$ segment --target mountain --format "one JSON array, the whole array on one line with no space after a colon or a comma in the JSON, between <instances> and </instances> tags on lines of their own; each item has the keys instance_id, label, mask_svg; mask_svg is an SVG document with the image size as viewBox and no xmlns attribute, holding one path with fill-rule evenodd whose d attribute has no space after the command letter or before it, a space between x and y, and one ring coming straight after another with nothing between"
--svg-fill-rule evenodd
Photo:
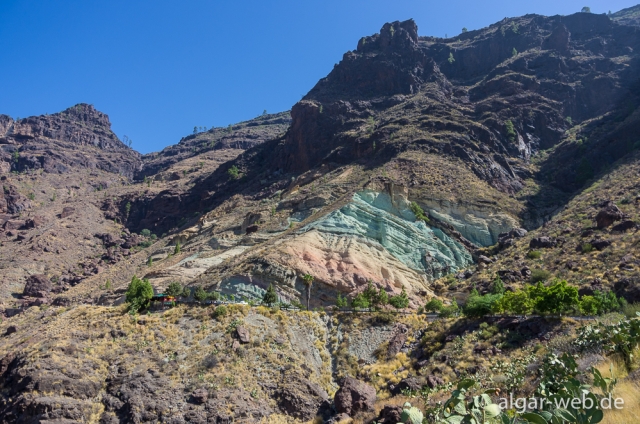
<instances>
[{"instance_id":1,"label":"mountain","mask_svg":"<svg viewBox=\"0 0 640 424\"><path fill-rule=\"evenodd\" d=\"M405 400L424 409L445 403L448 391L464 377L474 377L482 387L530 395L544 376L547 354L580 353L576 369L608 368L607 351L581 353L573 340L583 331L581 318L523 316L446 318L435 321L423 313L426 302L442 303L452 315L455 307L506 293L520 294L531 282L566 280L582 298L607 293L632 305L640 300L639 237L639 121L640 45L636 7L605 15L582 13L564 16L525 15L446 39L419 35L415 21L384 23L379 33L365 37L288 112L268 114L224 128L199 129L159 152L140 155L112 134L108 116L83 103L59 113L16 120L0 115L0 169L4 195L0 199L0 269L0 301L5 315L0 340L0 416L4 422L345 422L399 422ZM126 294L138 276L150 282L156 293L166 293L172 282L184 287L181 306L141 314L127 313ZM390 305L378 311L342 312L331 309L340 298L356 301L372 294L406 304L407 314L394 314ZM235 301L222 307L198 303L205 291ZM620 384L633 392L638 375L625 363ZM254 306L273 290L279 307ZM601 320L609 324L622 316L611 313Z\"/></svg>"}]
</instances>

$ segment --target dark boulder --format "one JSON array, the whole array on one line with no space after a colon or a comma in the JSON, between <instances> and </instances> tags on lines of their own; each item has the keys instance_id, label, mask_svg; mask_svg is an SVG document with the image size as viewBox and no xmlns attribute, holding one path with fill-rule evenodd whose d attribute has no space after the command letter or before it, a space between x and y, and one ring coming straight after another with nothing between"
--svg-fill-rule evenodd
<instances>
[{"instance_id":1,"label":"dark boulder","mask_svg":"<svg viewBox=\"0 0 640 424\"><path fill-rule=\"evenodd\" d=\"M631 220L626 220L622 222L614 226L613 226L611 230L617 232L624 232L631 229L639 227L637 223Z\"/></svg>"},{"instance_id":2,"label":"dark boulder","mask_svg":"<svg viewBox=\"0 0 640 424\"><path fill-rule=\"evenodd\" d=\"M404 391L419 392L422 388L423 384L415 377L408 377L401 380L394 388L393 393L396 394L400 394Z\"/></svg>"},{"instance_id":3,"label":"dark boulder","mask_svg":"<svg viewBox=\"0 0 640 424\"><path fill-rule=\"evenodd\" d=\"M392 358L398 353L399 353L402 347L407 340L408 336L408 330L406 326L402 325L397 325L394 329L393 335L389 342L387 352L387 357Z\"/></svg>"},{"instance_id":4,"label":"dark boulder","mask_svg":"<svg viewBox=\"0 0 640 424\"><path fill-rule=\"evenodd\" d=\"M376 398L376 391L372 386L351 377L346 377L342 382L340 389L336 393L334 399L335 408L338 413L344 413L352 417L359 412L373 411Z\"/></svg>"},{"instance_id":5,"label":"dark boulder","mask_svg":"<svg viewBox=\"0 0 640 424\"><path fill-rule=\"evenodd\" d=\"M433 375L429 375L427 378L427 385L432 389L445 384L443 379L437 376Z\"/></svg>"},{"instance_id":6,"label":"dark boulder","mask_svg":"<svg viewBox=\"0 0 640 424\"><path fill-rule=\"evenodd\" d=\"M599 211L595 218L597 225L597 229L602 229L607 227L611 225L616 221L618 221L624 218L623 212L611 201L606 201L600 205L602 209Z\"/></svg>"},{"instance_id":7,"label":"dark boulder","mask_svg":"<svg viewBox=\"0 0 640 424\"><path fill-rule=\"evenodd\" d=\"M543 236L542 237L538 237L534 238L530 241L529 247L533 249L538 248L549 248L553 247L557 244L556 240L549 237Z\"/></svg>"},{"instance_id":8,"label":"dark boulder","mask_svg":"<svg viewBox=\"0 0 640 424\"><path fill-rule=\"evenodd\" d=\"M199 404L204 404L207 400L209 395L207 389L203 388L199 388L201 389L197 389L192 393L191 398L194 403Z\"/></svg>"},{"instance_id":9,"label":"dark boulder","mask_svg":"<svg viewBox=\"0 0 640 424\"><path fill-rule=\"evenodd\" d=\"M396 405L385 405L380 412L375 422L381 424L396 424L401 422L401 417L403 410L402 406Z\"/></svg>"},{"instance_id":10,"label":"dark boulder","mask_svg":"<svg viewBox=\"0 0 640 424\"><path fill-rule=\"evenodd\" d=\"M25 221L25 223L24 227L27 229L38 228L44 225L46 222L45 218L41 216L35 216L32 218L30 218Z\"/></svg>"},{"instance_id":11,"label":"dark boulder","mask_svg":"<svg viewBox=\"0 0 640 424\"><path fill-rule=\"evenodd\" d=\"M32 297L41 298L46 298L52 290L52 284L50 280L44 275L40 274L35 274L28 277L24 288L23 295Z\"/></svg>"},{"instance_id":12,"label":"dark boulder","mask_svg":"<svg viewBox=\"0 0 640 424\"><path fill-rule=\"evenodd\" d=\"M285 384L278 389L275 395L279 409L286 414L303 421L308 421L317 416L326 416L330 415L331 407L328 394L319 384L310 381L302 376L296 375L288 378Z\"/></svg>"},{"instance_id":13,"label":"dark boulder","mask_svg":"<svg viewBox=\"0 0 640 424\"><path fill-rule=\"evenodd\" d=\"M74 214L75 212L75 208L71 207L64 207L60 215L60 218L66 218Z\"/></svg>"},{"instance_id":14,"label":"dark boulder","mask_svg":"<svg viewBox=\"0 0 640 424\"><path fill-rule=\"evenodd\" d=\"M590 243L596 250L600 251L604 249L612 244L611 241L607 240L597 239L595 239L590 241Z\"/></svg>"}]
</instances>

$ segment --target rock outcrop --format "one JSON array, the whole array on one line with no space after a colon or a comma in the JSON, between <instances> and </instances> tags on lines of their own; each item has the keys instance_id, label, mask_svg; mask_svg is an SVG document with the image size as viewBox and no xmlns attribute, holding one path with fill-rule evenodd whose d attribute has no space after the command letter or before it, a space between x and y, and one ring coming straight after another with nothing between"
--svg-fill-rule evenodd
<instances>
[{"instance_id":1,"label":"rock outcrop","mask_svg":"<svg viewBox=\"0 0 640 424\"><path fill-rule=\"evenodd\" d=\"M347 376L343 381L339 389L336 393L334 399L335 408L338 413L344 413L352 417L359 412L373 411L376 398L376 392L374 388L363 382Z\"/></svg>"},{"instance_id":2,"label":"rock outcrop","mask_svg":"<svg viewBox=\"0 0 640 424\"><path fill-rule=\"evenodd\" d=\"M5 115L0 115L0 160L9 165L10 169L15 171L40 170L51 173L66 173L71 168L96 168L131 178L142 165L140 155L129 147L125 146L111 130L111 126L108 116L87 104L79 104L61 112L49 115L33 116L16 121ZM95 149L101 154L82 154L88 149Z\"/></svg>"}]
</instances>

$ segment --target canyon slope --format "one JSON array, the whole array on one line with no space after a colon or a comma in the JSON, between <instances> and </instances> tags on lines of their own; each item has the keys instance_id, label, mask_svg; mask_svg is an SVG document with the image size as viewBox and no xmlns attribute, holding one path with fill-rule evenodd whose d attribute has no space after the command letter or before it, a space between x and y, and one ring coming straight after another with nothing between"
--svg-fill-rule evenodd
<instances>
[{"instance_id":1,"label":"canyon slope","mask_svg":"<svg viewBox=\"0 0 640 424\"><path fill-rule=\"evenodd\" d=\"M342 295L350 301L371 286L392 296L406 292L412 313L432 299L464 303L473 289L487 294L498 275L511 292L526 284L535 269L568 280L584 294L610 289L630 303L640 301L639 209L640 45L636 7L608 15L581 13L565 16L525 15L449 38L420 36L415 21L384 23L379 33L365 37L287 113L267 114L227 127L195 132L159 152L140 155L111 132L109 118L89 104L79 104L59 113L16 120L0 114L0 170L4 193L0 197L0 305L4 314L0 340L0 416L4 422L307 422L315 418L337 423L340 412L370 423L382 411L382 401L408 388L407 378L435 387L490 369L489 356L502 360L529 355L539 339L548 342L575 332L575 323L532 318L522 324L504 317L489 336L475 321L428 322L426 315L342 314L326 313ZM148 280L158 294L176 282L190 290L183 306L142 316L126 314L125 293L134 275ZM290 312L234 303L224 315L194 301L196 288L258 303L271 285L281 303L315 311ZM334 397L350 381L347 376L366 381L381 400L366 411L337 411Z\"/></svg>"}]
</instances>

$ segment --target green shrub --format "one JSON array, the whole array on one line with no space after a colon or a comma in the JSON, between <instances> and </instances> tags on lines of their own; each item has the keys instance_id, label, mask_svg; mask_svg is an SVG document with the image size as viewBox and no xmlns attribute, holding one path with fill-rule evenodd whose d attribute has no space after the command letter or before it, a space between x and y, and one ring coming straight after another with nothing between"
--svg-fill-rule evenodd
<instances>
[{"instance_id":1,"label":"green shrub","mask_svg":"<svg viewBox=\"0 0 640 424\"><path fill-rule=\"evenodd\" d=\"M223 305L219 305L219 306L215 308L212 315L215 319L219 320L226 316L228 313L227 307Z\"/></svg>"},{"instance_id":2,"label":"green shrub","mask_svg":"<svg viewBox=\"0 0 640 424\"><path fill-rule=\"evenodd\" d=\"M434 297L430 301L425 304L424 309L425 312L440 312L444 307L444 305L442 301Z\"/></svg>"},{"instance_id":3,"label":"green shrub","mask_svg":"<svg viewBox=\"0 0 640 424\"><path fill-rule=\"evenodd\" d=\"M482 317L490 314L494 303L500 300L502 296L501 294L492 294L480 295L474 288L463 309L463 315L470 317Z\"/></svg>"},{"instance_id":4,"label":"green shrub","mask_svg":"<svg viewBox=\"0 0 640 424\"><path fill-rule=\"evenodd\" d=\"M166 294L170 296L178 296L182 294L183 290L182 285L178 282L171 282L166 290Z\"/></svg>"},{"instance_id":5,"label":"green shrub","mask_svg":"<svg viewBox=\"0 0 640 424\"><path fill-rule=\"evenodd\" d=\"M174 251L174 255L176 255L180 253L181 251L181 246L179 241L178 241L175 246Z\"/></svg>"},{"instance_id":6,"label":"green shrub","mask_svg":"<svg viewBox=\"0 0 640 424\"><path fill-rule=\"evenodd\" d=\"M239 169L234 165L230 167L227 172L228 176L232 179L236 179L239 178Z\"/></svg>"},{"instance_id":7,"label":"green shrub","mask_svg":"<svg viewBox=\"0 0 640 424\"><path fill-rule=\"evenodd\" d=\"M144 308L148 307L150 300L153 296L154 293L153 288L147 279L141 279L134 275L130 284L125 294L125 299L129 306L130 313L135 313Z\"/></svg>"},{"instance_id":8,"label":"green shrub","mask_svg":"<svg viewBox=\"0 0 640 424\"><path fill-rule=\"evenodd\" d=\"M194 298L200 302L207 300L208 296L208 294L201 286L197 287L194 293Z\"/></svg>"},{"instance_id":9,"label":"green shrub","mask_svg":"<svg viewBox=\"0 0 640 424\"><path fill-rule=\"evenodd\" d=\"M527 257L530 259L540 259L542 254L541 251L536 250L532 250L527 253Z\"/></svg>"},{"instance_id":10,"label":"green shrub","mask_svg":"<svg viewBox=\"0 0 640 424\"><path fill-rule=\"evenodd\" d=\"M589 243L585 243L581 246L581 250L583 254L590 253L594 249L593 245Z\"/></svg>"},{"instance_id":11,"label":"green shrub","mask_svg":"<svg viewBox=\"0 0 640 424\"><path fill-rule=\"evenodd\" d=\"M393 306L394 308L399 309L403 309L409 306L409 301L408 296L403 286L401 294L389 298L389 304Z\"/></svg>"},{"instance_id":12,"label":"green shrub","mask_svg":"<svg viewBox=\"0 0 640 424\"><path fill-rule=\"evenodd\" d=\"M277 302L278 298L277 299L277 294L273 286L273 284L270 284L267 289L263 297L263 303L269 306L270 307Z\"/></svg>"},{"instance_id":13,"label":"green shrub","mask_svg":"<svg viewBox=\"0 0 640 424\"><path fill-rule=\"evenodd\" d=\"M149 237L151 234L150 230L148 229L143 229L140 233L141 235L145 237Z\"/></svg>"},{"instance_id":14,"label":"green shrub","mask_svg":"<svg viewBox=\"0 0 640 424\"><path fill-rule=\"evenodd\" d=\"M458 315L459 311L459 307L456 301L454 300L453 300L451 305L443 307L439 312L439 316L443 318L449 318Z\"/></svg>"},{"instance_id":15,"label":"green shrub","mask_svg":"<svg viewBox=\"0 0 640 424\"><path fill-rule=\"evenodd\" d=\"M550 278L551 274L547 271L542 269L534 269L531 274L530 279L530 283L533 284L537 284L538 282L542 282L546 281Z\"/></svg>"},{"instance_id":16,"label":"green shrub","mask_svg":"<svg viewBox=\"0 0 640 424\"><path fill-rule=\"evenodd\" d=\"M425 214L423 209L415 202L411 202L410 207L411 211L413 212L416 217L416 220L421 220L425 222L425 223L429 223L429 219Z\"/></svg>"},{"instance_id":17,"label":"green shrub","mask_svg":"<svg viewBox=\"0 0 640 424\"><path fill-rule=\"evenodd\" d=\"M339 308L344 308L348 306L348 303L347 298L343 296L339 293L337 296L336 301L336 307Z\"/></svg>"},{"instance_id":18,"label":"green shrub","mask_svg":"<svg viewBox=\"0 0 640 424\"><path fill-rule=\"evenodd\" d=\"M638 302L634 302L636 303L631 303L627 304L622 308L622 312L626 317L631 318L635 318L637 317L637 313L640 312L640 303Z\"/></svg>"},{"instance_id":19,"label":"green shrub","mask_svg":"<svg viewBox=\"0 0 640 424\"><path fill-rule=\"evenodd\" d=\"M517 136L514 126L511 120L507 120L506 122L505 120L505 132L507 137L510 141L514 142Z\"/></svg>"}]
</instances>

